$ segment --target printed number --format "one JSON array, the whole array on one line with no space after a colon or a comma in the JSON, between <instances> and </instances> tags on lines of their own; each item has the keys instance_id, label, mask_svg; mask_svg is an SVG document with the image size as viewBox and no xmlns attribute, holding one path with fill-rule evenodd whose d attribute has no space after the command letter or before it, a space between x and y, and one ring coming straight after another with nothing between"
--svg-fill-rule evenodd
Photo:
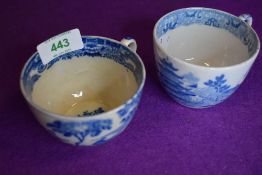
<instances>
[{"instance_id":1,"label":"printed number","mask_svg":"<svg viewBox=\"0 0 262 175\"><path fill-rule=\"evenodd\" d=\"M68 39L63 39L64 45L62 46L67 47L70 45Z\"/></svg>"},{"instance_id":2,"label":"printed number","mask_svg":"<svg viewBox=\"0 0 262 175\"><path fill-rule=\"evenodd\" d=\"M59 48L63 48L62 42L60 41L59 41L57 46L57 50Z\"/></svg>"},{"instance_id":3,"label":"printed number","mask_svg":"<svg viewBox=\"0 0 262 175\"><path fill-rule=\"evenodd\" d=\"M57 44L56 46L56 43L53 43L51 49L51 51L56 51L60 48L68 47L70 44L68 40L69 39L64 39L61 41L60 39Z\"/></svg>"},{"instance_id":4,"label":"printed number","mask_svg":"<svg viewBox=\"0 0 262 175\"><path fill-rule=\"evenodd\" d=\"M56 51L57 49L55 45L55 43L53 43L52 46L51 51Z\"/></svg>"}]
</instances>

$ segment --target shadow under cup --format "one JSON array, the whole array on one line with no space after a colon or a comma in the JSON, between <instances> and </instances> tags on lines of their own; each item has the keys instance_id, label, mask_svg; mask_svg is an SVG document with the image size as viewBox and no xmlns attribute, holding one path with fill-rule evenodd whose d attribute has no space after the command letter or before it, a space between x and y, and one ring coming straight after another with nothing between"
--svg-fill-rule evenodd
<instances>
[{"instance_id":1,"label":"shadow under cup","mask_svg":"<svg viewBox=\"0 0 262 175\"><path fill-rule=\"evenodd\" d=\"M122 43L107 38L87 36L89 37L82 37L84 48L79 50L68 53L54 59L47 64L43 65L38 53L34 54L25 65L21 75L20 83L22 92L39 122L48 130L56 136L65 142L76 145L95 145L103 143L122 132L131 120L139 103L145 79L145 70L142 62L137 54Z\"/></svg>"},{"instance_id":2,"label":"shadow under cup","mask_svg":"<svg viewBox=\"0 0 262 175\"><path fill-rule=\"evenodd\" d=\"M260 48L259 38L255 32L251 27L252 19L250 15L244 15L237 17L225 12L213 9L203 8L188 8L176 10L170 13L161 18L156 24L154 30L154 48L159 78L162 85L169 95L177 102L185 106L195 108L203 108L212 106L223 101L233 93L239 86L245 78L257 56Z\"/></svg>"}]
</instances>

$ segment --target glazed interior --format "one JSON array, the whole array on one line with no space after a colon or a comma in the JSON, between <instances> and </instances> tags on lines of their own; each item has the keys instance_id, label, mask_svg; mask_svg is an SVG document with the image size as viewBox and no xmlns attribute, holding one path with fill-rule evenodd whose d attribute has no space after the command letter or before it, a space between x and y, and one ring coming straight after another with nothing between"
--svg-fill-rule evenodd
<instances>
[{"instance_id":1,"label":"glazed interior","mask_svg":"<svg viewBox=\"0 0 262 175\"><path fill-rule=\"evenodd\" d=\"M171 12L159 20L155 28L155 39L157 40L157 44L163 49L165 53L173 58L179 59L189 63L207 67L222 67L235 65L246 61L254 55L258 49L258 39L254 31L244 22L237 17L217 10L201 8L190 8L188 9L183 9Z\"/></svg>"},{"instance_id":2,"label":"glazed interior","mask_svg":"<svg viewBox=\"0 0 262 175\"><path fill-rule=\"evenodd\" d=\"M143 80L143 75L142 64L135 54L120 44L116 43L112 41L100 38L82 38L85 44L85 48L62 56L57 58L46 65L43 65L38 54L34 55L27 64L22 74L22 88L25 94L29 99L30 102L50 112L65 116L76 116L80 117L85 116L90 116L111 110L123 104L135 94Z\"/></svg>"},{"instance_id":3,"label":"glazed interior","mask_svg":"<svg viewBox=\"0 0 262 175\"><path fill-rule=\"evenodd\" d=\"M35 84L33 88L32 97L33 102L49 111L63 115L71 116L78 115L88 115L88 113L100 113L114 108L120 105L133 96L136 91L138 86L134 76L130 70L110 59L102 59L98 57L93 58L87 57L81 57L77 59L72 58L71 60L62 60L58 62L51 68L43 72L41 77Z\"/></svg>"}]
</instances>

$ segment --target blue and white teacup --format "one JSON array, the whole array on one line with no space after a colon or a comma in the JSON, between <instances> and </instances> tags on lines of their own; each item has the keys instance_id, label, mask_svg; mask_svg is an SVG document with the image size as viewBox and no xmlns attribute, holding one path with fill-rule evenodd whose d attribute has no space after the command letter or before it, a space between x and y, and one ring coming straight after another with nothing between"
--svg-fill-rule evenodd
<instances>
[{"instance_id":1,"label":"blue and white teacup","mask_svg":"<svg viewBox=\"0 0 262 175\"><path fill-rule=\"evenodd\" d=\"M120 134L127 126L132 119L138 106L145 81L145 69L142 61L136 53L137 46L135 40L131 38L125 38L120 42L108 38L93 36L82 36L84 48L65 54L54 59L45 65L43 65L38 53L33 54L24 67L21 74L20 85L22 93L29 104L35 116L42 126L55 136L64 142L75 145L88 145L88 146L101 144Z\"/></svg>"},{"instance_id":2,"label":"blue and white teacup","mask_svg":"<svg viewBox=\"0 0 262 175\"><path fill-rule=\"evenodd\" d=\"M240 85L246 77L260 50L260 42L256 32L251 28L252 20L252 16L245 14L238 17L233 15L216 9L200 8L186 8L173 11L159 19L155 26L153 34L154 40L154 49L159 78L162 85L169 95L177 102L185 106L193 108L203 108L215 105L227 99Z\"/></svg>"}]
</instances>

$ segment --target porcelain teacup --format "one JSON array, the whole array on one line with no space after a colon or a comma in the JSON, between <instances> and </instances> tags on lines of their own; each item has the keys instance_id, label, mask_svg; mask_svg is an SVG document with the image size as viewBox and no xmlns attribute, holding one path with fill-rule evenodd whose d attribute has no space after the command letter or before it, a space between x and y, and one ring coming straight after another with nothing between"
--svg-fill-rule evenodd
<instances>
[{"instance_id":1,"label":"porcelain teacup","mask_svg":"<svg viewBox=\"0 0 262 175\"><path fill-rule=\"evenodd\" d=\"M177 102L185 106L193 108L203 108L212 106L222 102L235 92L247 75L259 52L260 48L260 42L256 32L251 28L252 20L252 16L245 14L237 17L229 13L214 9L204 8L186 8L173 11L160 18L155 25L153 33L155 58L160 82L168 94Z\"/></svg>"},{"instance_id":2,"label":"porcelain teacup","mask_svg":"<svg viewBox=\"0 0 262 175\"><path fill-rule=\"evenodd\" d=\"M22 71L20 81L20 85L22 93L29 104L36 118L42 126L55 136L64 142L75 145L97 145L106 142L121 133L127 126L132 119L138 106L145 80L145 69L142 60L136 53L137 46L135 40L131 38L125 38L120 42L107 38L95 36L82 36L82 40L84 44L84 48L57 57L47 64L43 64L37 52L31 56L25 65Z\"/></svg>"}]
</instances>

